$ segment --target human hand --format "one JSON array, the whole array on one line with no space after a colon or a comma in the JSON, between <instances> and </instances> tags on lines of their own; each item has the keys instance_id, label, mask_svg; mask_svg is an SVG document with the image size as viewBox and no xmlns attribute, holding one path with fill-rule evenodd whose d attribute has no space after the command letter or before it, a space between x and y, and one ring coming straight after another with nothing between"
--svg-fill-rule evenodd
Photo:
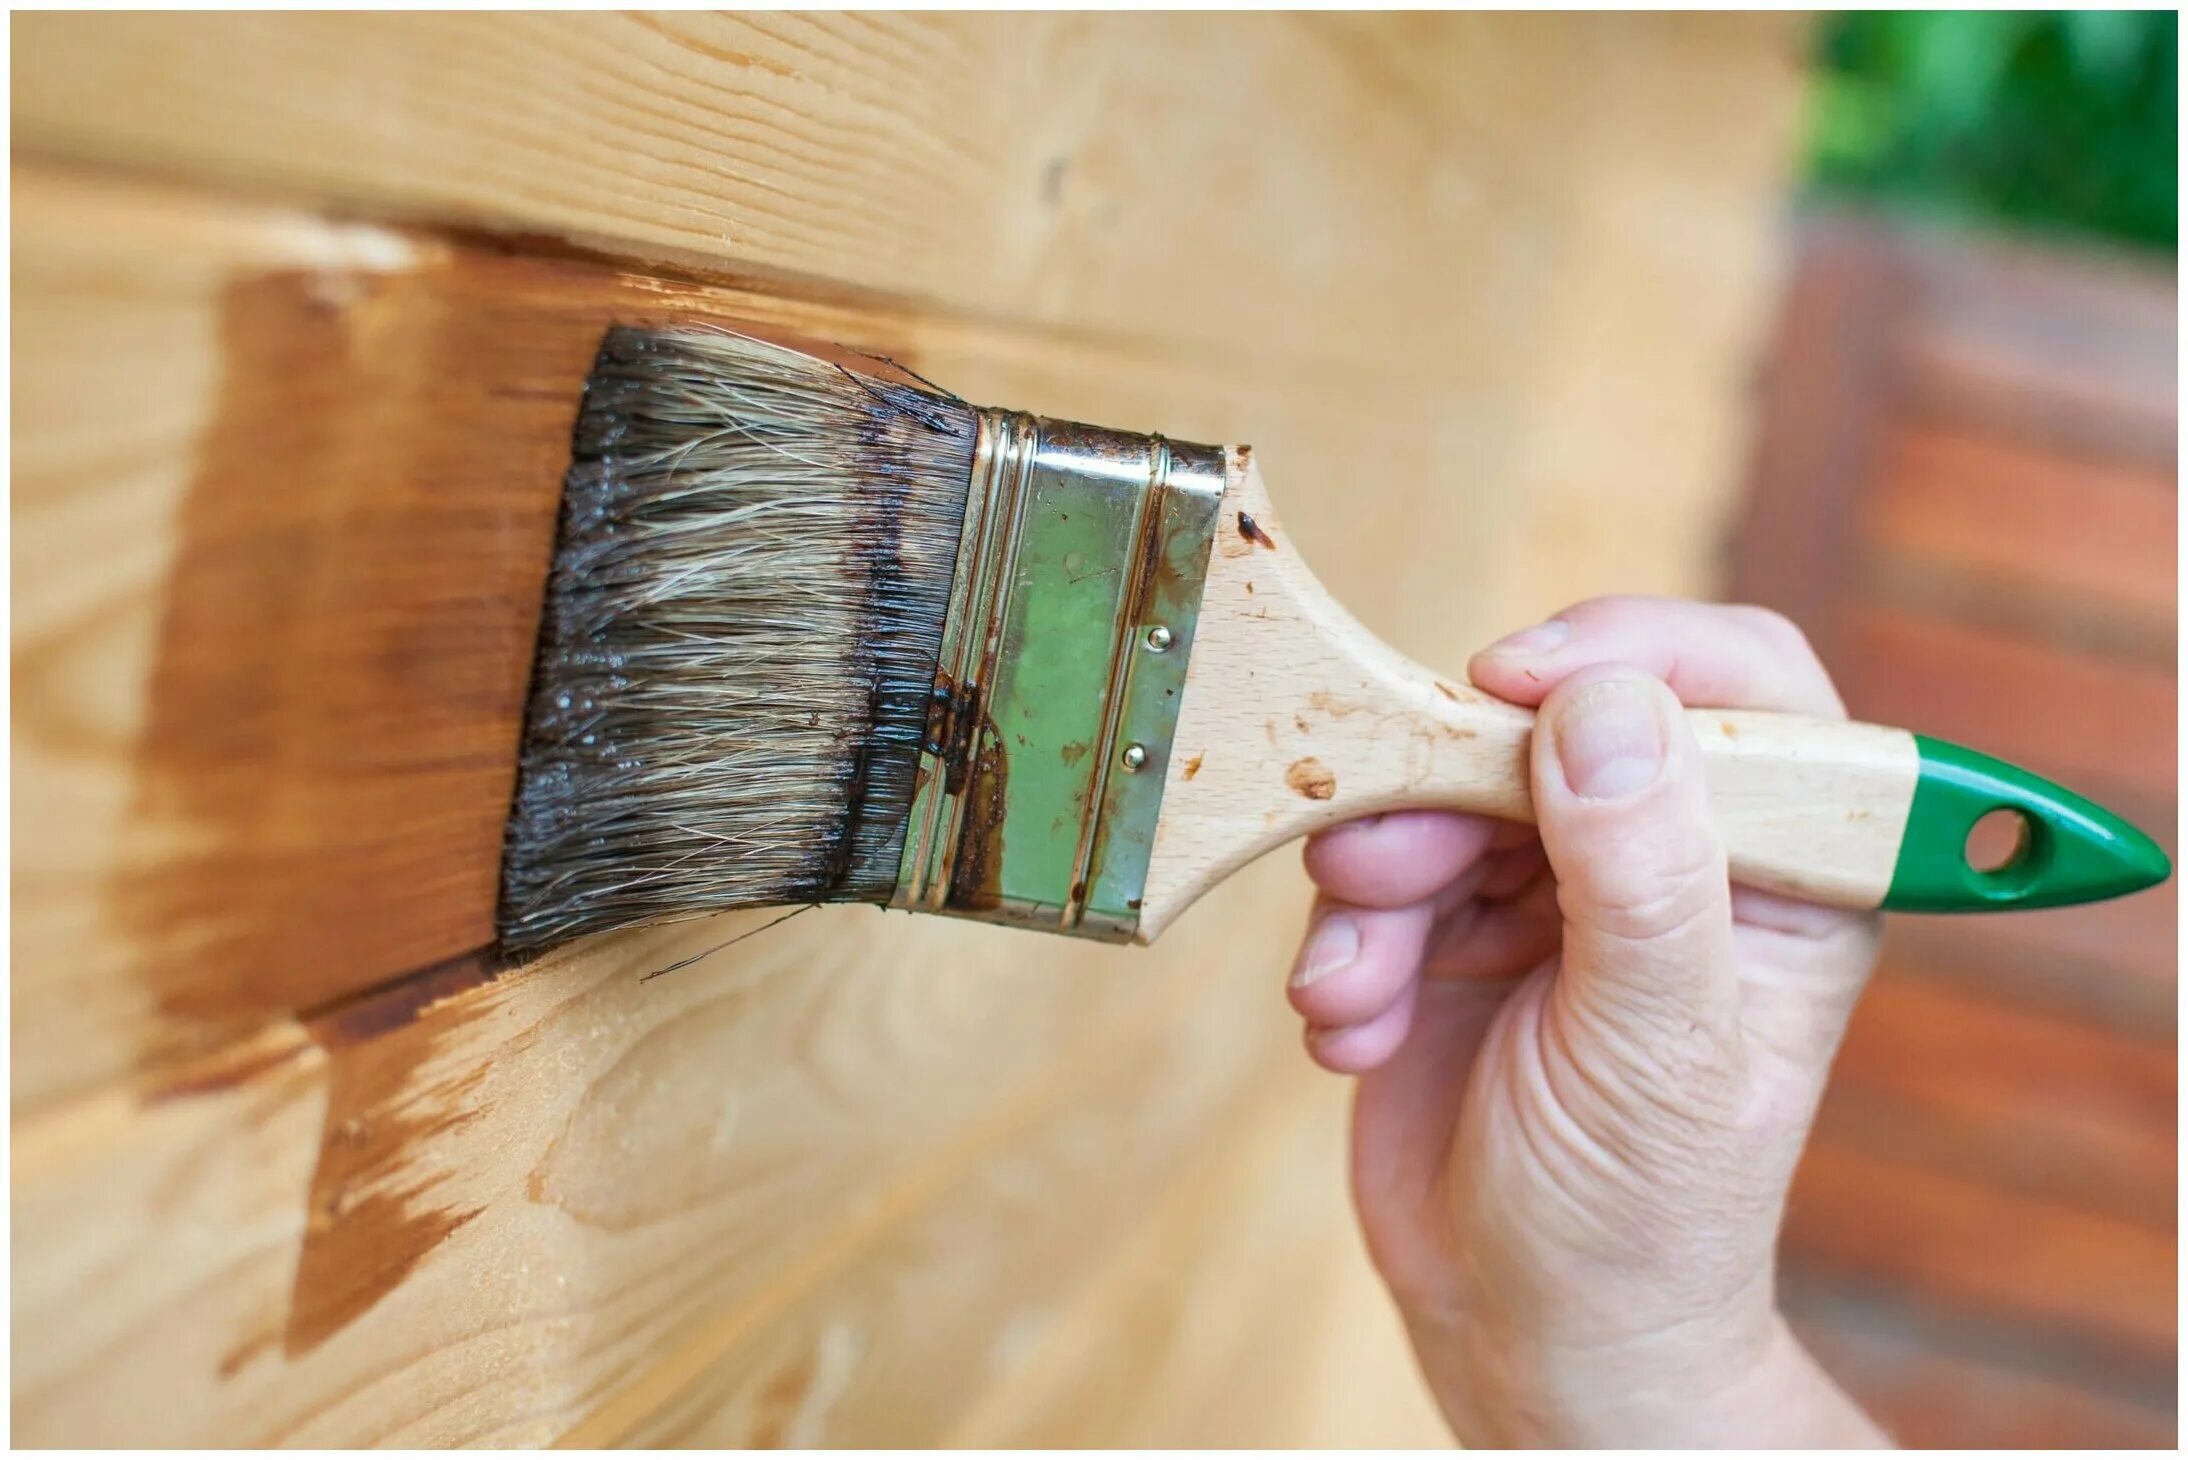
<instances>
[{"instance_id":1,"label":"human hand","mask_svg":"<svg viewBox=\"0 0 2188 1460\"><path fill-rule=\"evenodd\" d=\"M1763 611L1637 597L1585 602L1474 657L1469 674L1482 689L1539 711L1530 767L1538 830L1452 813L1400 813L1337 827L1309 841L1305 862L1321 893L1290 986L1315 1060L1360 1076L1353 1123L1352 1187L1371 1255L1397 1300L1428 1379L1455 1431L1468 1444L1879 1443L1883 1437L1802 1351L1775 1309L1775 1246L1787 1190L1848 1015L1875 959L1878 919L1728 886L1725 855L1710 818L1701 757L1679 706L1782 710L1844 719L1838 694L1797 628Z\"/></svg>"}]
</instances>

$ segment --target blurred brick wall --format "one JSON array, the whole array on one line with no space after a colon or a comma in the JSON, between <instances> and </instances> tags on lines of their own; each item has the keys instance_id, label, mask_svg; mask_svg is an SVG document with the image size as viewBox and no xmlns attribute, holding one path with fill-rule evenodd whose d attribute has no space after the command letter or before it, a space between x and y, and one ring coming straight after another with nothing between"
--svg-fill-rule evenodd
<instances>
[{"instance_id":1,"label":"blurred brick wall","mask_svg":"<svg viewBox=\"0 0 2188 1460\"><path fill-rule=\"evenodd\" d=\"M1734 547L1734 593L1788 611L1816 640L1857 717L1905 725L2018 760L2125 812L2176 852L2176 286L2169 266L1918 233L1840 214L1807 220L1768 373L1749 512ZM1894 918L1877 981L1859 1011L1793 1196L1787 1231L1787 1309L1826 1362L1906 1444L2159 1445L2174 1441L2176 1408L2176 898L2174 884L2093 908L1973 918Z\"/></svg>"}]
</instances>

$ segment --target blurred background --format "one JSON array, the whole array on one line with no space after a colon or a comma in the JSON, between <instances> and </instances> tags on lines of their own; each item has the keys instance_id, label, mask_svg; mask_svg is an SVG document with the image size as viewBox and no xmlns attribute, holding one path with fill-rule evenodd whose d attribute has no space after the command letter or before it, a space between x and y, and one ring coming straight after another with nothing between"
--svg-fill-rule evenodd
<instances>
[{"instance_id":1,"label":"blurred background","mask_svg":"<svg viewBox=\"0 0 2188 1460\"><path fill-rule=\"evenodd\" d=\"M1767 357L1751 486L1732 556L1734 593L1790 612L1814 637L1855 714L1985 746L2085 790L2153 831L2176 858L2176 438L2177 16L2157 13L1954 13L1826 16L1815 31L1791 275ZM1791 1204L1784 1293L1795 1325L1903 1443L1931 1445L2171 1445L2176 1433L2176 882L2145 896L2060 914L1892 920L1884 964L1857 1017Z\"/></svg>"},{"instance_id":2,"label":"blurred background","mask_svg":"<svg viewBox=\"0 0 2188 1460\"><path fill-rule=\"evenodd\" d=\"M1987 748L2089 792L2175 844L2177 34L2166 14L257 12L28 13L12 18L12 1425L18 1444L1433 1445L1448 1441L1363 1252L1343 1181L1350 1084L1310 1068L1280 989L1309 905L1296 854L1247 867L1144 951L831 907L642 982L769 920L742 914L600 939L509 969L492 957L493 892L540 591L579 385L607 322L689 317L783 328L886 353L973 399L1194 440L1252 442L1298 550L1363 622L1421 661L1455 668L1492 637L1605 591L1741 596L1785 609L1813 635L1856 712ZM2176 1421L2175 884L2115 904L2007 918L1898 918L1791 1201L1784 1302L1825 1363L1910 1444L2168 1444Z\"/></svg>"}]
</instances>

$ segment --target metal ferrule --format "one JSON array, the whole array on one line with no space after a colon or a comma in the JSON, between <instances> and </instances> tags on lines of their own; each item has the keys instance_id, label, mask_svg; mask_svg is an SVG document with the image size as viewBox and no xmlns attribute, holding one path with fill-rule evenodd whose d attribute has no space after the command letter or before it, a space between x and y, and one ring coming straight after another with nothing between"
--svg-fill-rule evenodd
<instances>
[{"instance_id":1,"label":"metal ferrule","mask_svg":"<svg viewBox=\"0 0 2188 1460\"><path fill-rule=\"evenodd\" d=\"M893 905L1123 942L1136 928L1224 481L1222 449L998 411L982 412L955 579Z\"/></svg>"}]
</instances>

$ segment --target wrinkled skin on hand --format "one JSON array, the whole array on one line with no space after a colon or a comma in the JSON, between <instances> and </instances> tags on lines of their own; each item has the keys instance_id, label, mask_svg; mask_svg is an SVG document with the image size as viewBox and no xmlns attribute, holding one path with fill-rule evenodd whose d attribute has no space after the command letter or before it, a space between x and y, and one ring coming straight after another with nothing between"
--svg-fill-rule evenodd
<instances>
[{"instance_id":1,"label":"wrinkled skin on hand","mask_svg":"<svg viewBox=\"0 0 2188 1460\"><path fill-rule=\"evenodd\" d=\"M1459 1438L1471 1444L1876 1443L1883 1438L1804 1353L1775 1310L1775 1248L1786 1192L1846 1022L1875 959L1878 919L1731 887L1682 704L1845 717L1838 695L1804 638L1785 619L1759 610L1627 597L1584 602L1475 656L1469 672L1478 687L1539 712L1530 765L1539 831L1453 813L1399 813L1332 829L1309 842L1305 863L1320 893L1289 991L1316 1061L1358 1076L1351 1161L1354 1195L1372 1257L1399 1304L1428 1379Z\"/></svg>"}]
</instances>

